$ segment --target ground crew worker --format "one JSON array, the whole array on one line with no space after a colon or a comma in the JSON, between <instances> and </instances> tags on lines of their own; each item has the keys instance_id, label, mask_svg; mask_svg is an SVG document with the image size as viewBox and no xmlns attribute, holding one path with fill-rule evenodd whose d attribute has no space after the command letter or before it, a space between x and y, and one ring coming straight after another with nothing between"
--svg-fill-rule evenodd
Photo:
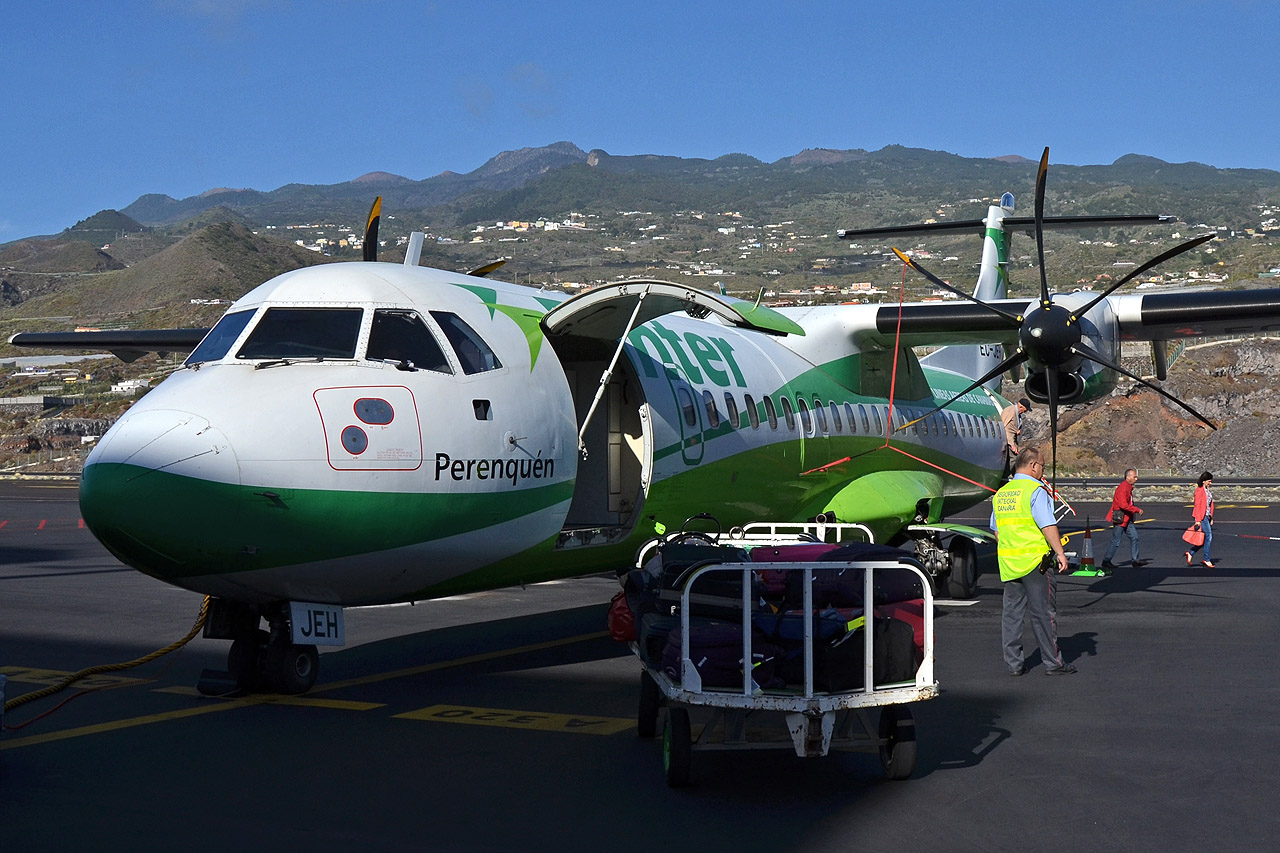
<instances>
[{"instance_id":1,"label":"ground crew worker","mask_svg":"<svg viewBox=\"0 0 1280 853\"><path fill-rule=\"evenodd\" d=\"M1025 397L1001 410L1001 416L1006 437L1005 458L1005 476L1008 476L1012 468L1013 461L1017 456L1021 449L1019 444L1021 431L1022 415L1031 409L1031 402Z\"/></svg>"},{"instance_id":2,"label":"ground crew worker","mask_svg":"<svg viewBox=\"0 0 1280 853\"><path fill-rule=\"evenodd\" d=\"M1038 643L1047 674L1068 674L1076 672L1076 667L1065 662L1057 646L1056 627L1056 574L1067 571L1068 567L1050 497L1040 480L1043 475L1044 459L1038 447L1025 447L1017 456L1014 467L1014 477L995 494L990 525L998 539L998 559L1003 590L1001 634L1003 657L1011 676L1021 676L1029 669L1023 658L1023 625L1025 611L1030 610L1032 629Z\"/></svg>"}]
</instances>

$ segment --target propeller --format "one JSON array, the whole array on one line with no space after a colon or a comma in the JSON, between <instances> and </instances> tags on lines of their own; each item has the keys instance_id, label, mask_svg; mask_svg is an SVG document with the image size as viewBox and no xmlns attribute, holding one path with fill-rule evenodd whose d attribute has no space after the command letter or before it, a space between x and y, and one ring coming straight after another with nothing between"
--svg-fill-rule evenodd
<instances>
[{"instance_id":1,"label":"propeller","mask_svg":"<svg viewBox=\"0 0 1280 853\"><path fill-rule=\"evenodd\" d=\"M378 241L378 231L380 220L382 197L378 196L371 207L366 226L363 244L363 262L377 261Z\"/></svg>"},{"instance_id":2,"label":"propeller","mask_svg":"<svg viewBox=\"0 0 1280 853\"><path fill-rule=\"evenodd\" d=\"M1040 271L1040 293L1037 305L1022 316L984 302L949 285L895 248L895 252L902 261L934 284L980 305L1005 319L1012 329L1017 329L1018 345L1001 363L950 399L916 419L902 425L901 430L951 405L996 376L1025 364L1029 365L1028 394L1048 400L1053 458L1053 483L1056 491L1056 459L1059 407L1064 399L1075 400L1084 389L1084 381L1078 372L1083 363L1089 361L1128 377L1174 403L1213 429L1218 428L1194 408L1150 382L1132 373L1085 342L1082 318L1121 286L1150 269L1213 238L1213 233L1183 243L1149 260L1109 286L1083 306L1074 310L1054 302L1048 288L1043 242L1045 192L1049 151L1046 146L1037 170L1034 227Z\"/></svg>"}]
</instances>

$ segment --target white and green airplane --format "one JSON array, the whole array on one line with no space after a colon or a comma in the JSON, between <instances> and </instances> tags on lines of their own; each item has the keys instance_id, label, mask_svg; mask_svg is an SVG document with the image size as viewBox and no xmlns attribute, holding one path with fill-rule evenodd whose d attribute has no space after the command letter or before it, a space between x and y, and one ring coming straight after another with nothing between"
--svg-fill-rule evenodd
<instances>
[{"instance_id":1,"label":"white and green airplane","mask_svg":"<svg viewBox=\"0 0 1280 853\"><path fill-rule=\"evenodd\" d=\"M643 541L699 512L712 512L724 527L760 520L795 521L820 517L866 524L882 542L914 540L921 559L954 596L973 595L976 572L974 541L938 522L985 499L1002 482L1005 440L999 412L1008 402L984 387L1016 363L1028 366L1027 395L1056 404L1095 397L1114 387L1121 336L1153 340L1273 328L1280 319L1280 290L1144 295L1044 294L1044 300L1006 299L1007 231L1159 221L1158 217L1046 220L1041 212L1043 165L1035 218L1014 219L1011 195L980 221L945 226L986 235L974 304L850 305L776 310L662 281L628 281L574 296L418 266L422 235L414 235L405 263L355 262L308 267L275 277L237 300L211 330L19 334L14 345L103 348L129 358L146 351L190 351L184 365L122 415L86 460L80 491L81 514L94 535L122 562L160 580L214 597L205 636L233 640L227 668L242 686L302 693L317 677L316 644L342 644L342 607L426 599L626 567ZM377 204L365 249L376 246ZM912 348L944 345L922 360Z\"/></svg>"}]
</instances>

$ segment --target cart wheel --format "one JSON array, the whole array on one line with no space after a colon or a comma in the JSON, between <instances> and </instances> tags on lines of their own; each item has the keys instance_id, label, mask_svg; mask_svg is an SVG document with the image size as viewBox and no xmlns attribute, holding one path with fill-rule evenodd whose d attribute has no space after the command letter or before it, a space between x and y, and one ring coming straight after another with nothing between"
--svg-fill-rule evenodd
<instances>
[{"instance_id":1,"label":"cart wheel","mask_svg":"<svg viewBox=\"0 0 1280 853\"><path fill-rule=\"evenodd\" d=\"M948 549L950 556L950 572L947 586L951 597L958 599L968 599L974 596L977 586L977 558L975 544L966 537L957 535L953 537Z\"/></svg>"},{"instance_id":2,"label":"cart wheel","mask_svg":"<svg viewBox=\"0 0 1280 853\"><path fill-rule=\"evenodd\" d=\"M638 736L644 738L650 738L656 735L657 729L657 720L661 695L656 682L647 671L642 670L640 676L640 691L637 720Z\"/></svg>"},{"instance_id":3,"label":"cart wheel","mask_svg":"<svg viewBox=\"0 0 1280 853\"><path fill-rule=\"evenodd\" d=\"M880 719L879 734L884 743L880 747L880 758L887 778L894 780L901 780L909 778L915 769L917 757L917 745L914 721L909 708L899 705L888 705L883 708Z\"/></svg>"},{"instance_id":4,"label":"cart wheel","mask_svg":"<svg viewBox=\"0 0 1280 853\"><path fill-rule=\"evenodd\" d=\"M663 735L663 759L667 782L670 787L684 787L689 784L691 759L691 731L688 711L684 708L673 707L668 709Z\"/></svg>"}]
</instances>

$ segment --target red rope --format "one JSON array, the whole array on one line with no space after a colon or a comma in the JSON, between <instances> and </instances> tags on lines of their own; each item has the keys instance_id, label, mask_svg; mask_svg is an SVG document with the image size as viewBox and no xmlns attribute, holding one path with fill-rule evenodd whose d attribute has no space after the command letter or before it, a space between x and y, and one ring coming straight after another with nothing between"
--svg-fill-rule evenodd
<instances>
[{"instance_id":1,"label":"red rope","mask_svg":"<svg viewBox=\"0 0 1280 853\"><path fill-rule=\"evenodd\" d=\"M969 483L994 493L997 490L991 487L973 480L948 469L931 462L892 445L888 445L889 449L893 450L924 464Z\"/></svg>"},{"instance_id":2,"label":"red rope","mask_svg":"<svg viewBox=\"0 0 1280 853\"><path fill-rule=\"evenodd\" d=\"M905 294L905 276L908 265L903 263L897 326L895 337L894 357L888 408L888 422L886 426L885 443L880 449L888 448L912 459L969 483L994 493L996 489L973 480L948 469L914 455L898 447L891 445L889 437L892 431L892 419L896 385L896 380Z\"/></svg>"}]
</instances>

